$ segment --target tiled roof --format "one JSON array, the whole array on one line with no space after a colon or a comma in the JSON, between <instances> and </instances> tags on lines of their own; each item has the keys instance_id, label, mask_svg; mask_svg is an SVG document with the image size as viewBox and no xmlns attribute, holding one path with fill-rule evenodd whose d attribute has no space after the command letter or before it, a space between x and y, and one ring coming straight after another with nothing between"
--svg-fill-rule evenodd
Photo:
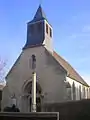
<instances>
[{"instance_id":1,"label":"tiled roof","mask_svg":"<svg viewBox=\"0 0 90 120\"><path fill-rule=\"evenodd\" d=\"M89 86L83 79L76 71L70 64L59 55L54 51L53 54L53 56L58 62L67 72L68 73L68 77L69 77L73 79L80 83L81 83L86 86Z\"/></svg>"}]
</instances>

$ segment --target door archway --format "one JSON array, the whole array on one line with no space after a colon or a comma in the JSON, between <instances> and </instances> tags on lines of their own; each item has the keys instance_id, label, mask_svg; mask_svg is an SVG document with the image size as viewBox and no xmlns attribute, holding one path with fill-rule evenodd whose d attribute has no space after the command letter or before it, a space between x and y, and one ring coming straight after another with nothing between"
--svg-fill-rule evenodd
<instances>
[{"instance_id":1,"label":"door archway","mask_svg":"<svg viewBox=\"0 0 90 120\"><path fill-rule=\"evenodd\" d=\"M41 95L42 91L40 86L38 82L36 82L36 110L37 112L41 112L41 101L42 103ZM26 85L24 89L24 93L27 94L28 98L27 96L29 108L29 112L31 112L32 96L32 81L31 81L27 84Z\"/></svg>"}]
</instances>

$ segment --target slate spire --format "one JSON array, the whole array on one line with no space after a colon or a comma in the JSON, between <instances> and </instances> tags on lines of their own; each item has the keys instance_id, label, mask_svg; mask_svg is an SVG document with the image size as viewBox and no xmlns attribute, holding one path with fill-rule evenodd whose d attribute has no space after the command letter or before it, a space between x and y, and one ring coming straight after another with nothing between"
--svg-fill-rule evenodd
<instances>
[{"instance_id":1,"label":"slate spire","mask_svg":"<svg viewBox=\"0 0 90 120\"><path fill-rule=\"evenodd\" d=\"M36 13L34 17L34 20L46 19L46 16L40 4L39 6Z\"/></svg>"},{"instance_id":2,"label":"slate spire","mask_svg":"<svg viewBox=\"0 0 90 120\"><path fill-rule=\"evenodd\" d=\"M32 21L29 22L29 23L38 21L43 20L45 20L43 19L47 20L46 16L40 4L39 6L34 17Z\"/></svg>"},{"instance_id":3,"label":"slate spire","mask_svg":"<svg viewBox=\"0 0 90 120\"><path fill-rule=\"evenodd\" d=\"M51 49L52 47L52 29L48 22L46 18L45 13L44 13L42 8L40 4L35 14L35 16L34 16L32 21L28 22L27 27L27 40L25 45L23 49L26 49L33 46L43 45L46 46L44 45L49 46L47 47ZM46 30L47 27L48 30Z\"/></svg>"}]
</instances>

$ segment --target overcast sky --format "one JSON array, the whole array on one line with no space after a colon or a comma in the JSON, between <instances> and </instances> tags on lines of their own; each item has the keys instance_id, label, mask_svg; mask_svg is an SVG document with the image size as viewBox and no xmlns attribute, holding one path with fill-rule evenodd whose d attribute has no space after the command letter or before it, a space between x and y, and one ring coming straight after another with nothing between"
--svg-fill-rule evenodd
<instances>
[{"instance_id":1,"label":"overcast sky","mask_svg":"<svg viewBox=\"0 0 90 120\"><path fill-rule=\"evenodd\" d=\"M72 65L89 84L90 84L90 0L42 0L42 6L49 22L53 27L54 31L54 35L53 39L54 43L54 49ZM27 22L31 20L32 20L33 17L39 5L40 0L0 0L0 54L1 58L7 60L7 67L6 71L8 71L15 61L21 52L23 46L24 46L26 39L26 32Z\"/></svg>"}]
</instances>

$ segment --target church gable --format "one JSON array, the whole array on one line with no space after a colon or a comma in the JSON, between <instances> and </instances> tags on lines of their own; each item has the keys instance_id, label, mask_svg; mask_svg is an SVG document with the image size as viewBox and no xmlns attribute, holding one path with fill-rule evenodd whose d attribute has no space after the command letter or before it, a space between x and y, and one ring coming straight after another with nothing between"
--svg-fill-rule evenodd
<instances>
[{"instance_id":1,"label":"church gable","mask_svg":"<svg viewBox=\"0 0 90 120\"><path fill-rule=\"evenodd\" d=\"M6 77L7 81L11 84L11 86L15 85L16 83L16 86L18 85L19 87L20 89L20 86L23 86L23 83L27 80L31 79L32 77L32 55L35 55L36 59L36 67L37 79L39 79L43 81L43 83L48 81L44 80L46 79L46 75L48 80L49 78L51 79L49 80L52 81L52 76L51 78L49 76L50 75L52 74L54 78L58 77L59 77L58 81L60 81L60 77L62 82L63 81L64 82L66 74L67 74L66 70L59 64L58 63L54 58L46 49L44 46L39 46L37 47L29 48L25 50L23 50L21 54L11 69ZM54 79L53 77L53 81L54 81ZM15 82L15 84L13 83ZM17 81L18 83L17 85Z\"/></svg>"},{"instance_id":2,"label":"church gable","mask_svg":"<svg viewBox=\"0 0 90 120\"><path fill-rule=\"evenodd\" d=\"M36 56L37 62L36 60L37 64L36 62L37 66L37 70L40 64L38 61L40 60L41 61L42 56L44 56L43 52L44 48L43 46L38 46L34 47L36 46L29 48L25 50L23 50L21 54L13 65L9 72L8 73L6 77L6 79L10 77L11 76L15 77L15 73L16 75L17 73L16 77L17 75L21 76L23 75L22 74L26 73L26 70L28 73L28 70L31 74L32 64L31 59L33 58L31 58L33 54ZM19 72L21 75L18 74Z\"/></svg>"}]
</instances>

